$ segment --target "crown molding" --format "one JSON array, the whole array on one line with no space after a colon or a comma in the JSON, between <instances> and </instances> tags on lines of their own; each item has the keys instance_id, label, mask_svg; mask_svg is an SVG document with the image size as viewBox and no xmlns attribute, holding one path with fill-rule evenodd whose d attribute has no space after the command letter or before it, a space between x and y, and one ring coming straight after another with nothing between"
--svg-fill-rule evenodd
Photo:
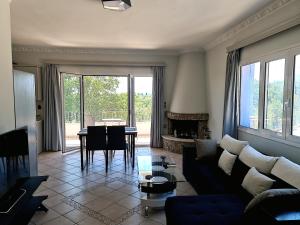
<instances>
[{"instance_id":1,"label":"crown molding","mask_svg":"<svg viewBox=\"0 0 300 225\"><path fill-rule=\"evenodd\" d=\"M277 0L272 3L268 5L253 15L249 17L237 25L233 27L227 31L211 42L210 42L205 46L205 50L208 50L213 48L235 37L241 32L259 21L274 13L280 9L298 0Z\"/></svg>"},{"instance_id":2,"label":"crown molding","mask_svg":"<svg viewBox=\"0 0 300 225\"><path fill-rule=\"evenodd\" d=\"M133 55L159 55L176 56L180 55L180 52L176 50L156 50L126 49L112 49L90 48L81 48L59 47L55 47L35 46L17 45L13 45L12 49L13 53L29 53L58 54L84 54L93 55L102 54Z\"/></svg>"}]
</instances>

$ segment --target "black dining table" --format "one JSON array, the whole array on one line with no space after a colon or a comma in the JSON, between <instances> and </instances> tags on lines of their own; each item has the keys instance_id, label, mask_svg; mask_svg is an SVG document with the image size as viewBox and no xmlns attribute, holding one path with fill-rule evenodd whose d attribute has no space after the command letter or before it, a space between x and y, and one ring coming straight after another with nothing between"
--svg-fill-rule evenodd
<instances>
[{"instance_id":1,"label":"black dining table","mask_svg":"<svg viewBox=\"0 0 300 225\"><path fill-rule=\"evenodd\" d=\"M135 138L136 138L138 133L136 127L125 127L125 135L128 136L128 145L130 153L131 162L132 164L132 168L134 168L135 162ZM86 151L86 161L84 164L84 142L83 144L84 139L87 135L87 128L82 128L77 134L79 137L80 143L80 147L81 165L81 170L83 170L87 161L87 157L88 152Z\"/></svg>"}]
</instances>

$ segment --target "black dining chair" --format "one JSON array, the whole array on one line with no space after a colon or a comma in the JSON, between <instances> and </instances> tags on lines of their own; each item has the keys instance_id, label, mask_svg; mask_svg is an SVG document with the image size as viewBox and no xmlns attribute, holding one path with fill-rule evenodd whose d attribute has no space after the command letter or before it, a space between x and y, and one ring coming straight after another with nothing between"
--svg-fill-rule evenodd
<instances>
[{"instance_id":1,"label":"black dining chair","mask_svg":"<svg viewBox=\"0 0 300 225\"><path fill-rule=\"evenodd\" d=\"M87 129L86 145L87 157L87 161L89 161L89 153L92 152L92 163L93 161L94 155L94 151L99 150L103 150L104 152L104 154L106 154L105 149L106 151L106 126L88 126Z\"/></svg>"},{"instance_id":2,"label":"black dining chair","mask_svg":"<svg viewBox=\"0 0 300 225\"><path fill-rule=\"evenodd\" d=\"M118 150L122 150L124 151L124 155L125 171L126 169L126 155L127 147L125 135L125 126L108 126L107 129L107 148L105 157L106 161L106 173L108 170L108 152L109 150L113 151Z\"/></svg>"}]
</instances>

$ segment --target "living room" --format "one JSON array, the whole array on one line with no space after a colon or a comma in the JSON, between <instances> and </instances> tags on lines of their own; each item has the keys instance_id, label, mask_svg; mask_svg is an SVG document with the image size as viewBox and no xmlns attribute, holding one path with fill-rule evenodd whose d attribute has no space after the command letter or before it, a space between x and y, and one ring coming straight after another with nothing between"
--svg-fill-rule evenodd
<instances>
[{"instance_id":1,"label":"living room","mask_svg":"<svg viewBox=\"0 0 300 225\"><path fill-rule=\"evenodd\" d=\"M54 95L45 95L46 66L54 66L61 72L78 78L79 102L84 102L78 108L80 115L72 134L68 136L77 146L69 152L66 145L67 122L41 127L37 133L44 144L40 144L38 160L38 175L51 176L42 184L36 193L49 196L45 202L48 212L37 212L29 224L180 224L180 220L168 220L163 209L150 209L146 214L141 206L141 198L145 196L138 187L138 160L141 155L166 155L176 162L177 195L197 195L201 193L189 175L182 173L183 147L194 145L194 138L207 138L221 142L224 133L245 142L267 156L284 157L295 163L300 163L299 150L299 97L297 84L299 73L300 1L284 0L214 1L210 2L190 0L182 2L138 1L124 1L127 5L123 13L105 8L104 2L96 0L35 1L5 0L0 3L1 44L0 65L1 76L0 91L1 112L0 121L0 134L16 129L16 99L13 71L18 70L35 74L36 114L39 122L46 124L48 109L44 106L47 98L51 104ZM106 154L95 152L94 161L87 163L89 156L84 154L80 162L80 157L78 132L87 126L84 85L88 77L99 77L105 75L125 78L126 96L134 96L135 80L149 77L154 83L142 81L141 96L152 96L152 102L148 103L152 112L151 116L153 120L141 118L131 113L139 106L128 99L124 116L113 114L95 121L91 125L104 125L99 120L122 124L121 120L131 127L137 127L137 137L133 143L136 153L136 157L129 152L125 173L123 155L116 151L115 157L108 162L108 172L105 172ZM60 146L52 143L45 148L45 139L50 139L61 132ZM148 137L143 141L140 124L147 124L145 133ZM279 81L273 94L271 95L272 81ZM164 90L160 100L153 100L160 90ZM97 189L97 198L85 192ZM162 69L163 81L158 82L160 71L153 68ZM272 98L275 94L279 95L275 107ZM172 206L167 217L178 211ZM149 123L158 125L152 132ZM62 105L63 111L56 111L63 115L66 106ZM103 196L103 204L97 204ZM87 175L88 168L94 173Z\"/></svg>"}]
</instances>

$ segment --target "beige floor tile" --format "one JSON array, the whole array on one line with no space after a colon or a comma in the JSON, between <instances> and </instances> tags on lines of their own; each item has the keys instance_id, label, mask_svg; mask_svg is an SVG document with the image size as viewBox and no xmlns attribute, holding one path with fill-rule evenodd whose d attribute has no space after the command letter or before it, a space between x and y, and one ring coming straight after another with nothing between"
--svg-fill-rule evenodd
<instances>
[{"instance_id":1,"label":"beige floor tile","mask_svg":"<svg viewBox=\"0 0 300 225\"><path fill-rule=\"evenodd\" d=\"M74 188L74 186L68 183L65 183L58 185L51 188L52 190L58 193L62 193L72 189Z\"/></svg>"},{"instance_id":2,"label":"beige floor tile","mask_svg":"<svg viewBox=\"0 0 300 225\"><path fill-rule=\"evenodd\" d=\"M144 221L146 219L143 216L137 213L131 216L126 220L119 225L138 225Z\"/></svg>"},{"instance_id":3,"label":"beige floor tile","mask_svg":"<svg viewBox=\"0 0 300 225\"><path fill-rule=\"evenodd\" d=\"M74 222L77 223L83 220L87 217L89 217L86 214L76 209L73 210L64 215L65 217Z\"/></svg>"},{"instance_id":4,"label":"beige floor tile","mask_svg":"<svg viewBox=\"0 0 300 225\"><path fill-rule=\"evenodd\" d=\"M163 209L161 210L152 210L150 214L149 213L151 220L153 220L157 222L165 225L166 223L166 218L164 210Z\"/></svg>"},{"instance_id":5,"label":"beige floor tile","mask_svg":"<svg viewBox=\"0 0 300 225\"><path fill-rule=\"evenodd\" d=\"M34 196L41 196L46 195L50 198L56 196L58 193L50 189L46 188L46 189L40 192L36 193L34 193Z\"/></svg>"},{"instance_id":6,"label":"beige floor tile","mask_svg":"<svg viewBox=\"0 0 300 225\"><path fill-rule=\"evenodd\" d=\"M102 197L98 198L85 204L85 206L86 206L90 209L96 211L100 211L108 207L112 204L113 204L113 201L107 198L100 198Z\"/></svg>"},{"instance_id":7,"label":"beige floor tile","mask_svg":"<svg viewBox=\"0 0 300 225\"><path fill-rule=\"evenodd\" d=\"M127 197L128 195L118 191L114 191L110 193L105 196L105 197L110 199L116 202L117 202Z\"/></svg>"},{"instance_id":8,"label":"beige floor tile","mask_svg":"<svg viewBox=\"0 0 300 225\"><path fill-rule=\"evenodd\" d=\"M96 219L91 217L88 217L78 223L78 225L105 225L105 224Z\"/></svg>"},{"instance_id":9,"label":"beige floor tile","mask_svg":"<svg viewBox=\"0 0 300 225\"><path fill-rule=\"evenodd\" d=\"M118 181L114 181L114 182L108 184L105 186L112 188L116 190L121 188L122 187L126 185L122 182Z\"/></svg>"},{"instance_id":10,"label":"beige floor tile","mask_svg":"<svg viewBox=\"0 0 300 225\"><path fill-rule=\"evenodd\" d=\"M84 191L82 189L78 188L74 188L65 192L61 193L62 195L67 197L78 193Z\"/></svg>"},{"instance_id":11,"label":"beige floor tile","mask_svg":"<svg viewBox=\"0 0 300 225\"><path fill-rule=\"evenodd\" d=\"M139 213L135 213L131 216L130 210L140 204L140 198L147 194L140 192L136 184L138 180L137 166L133 171L129 166L125 172L122 152L117 151L113 160L110 164L108 173L105 172L104 159L103 155L95 154L94 162L87 167L83 172L80 168L80 156L79 152L72 153L63 155L59 152L51 153L43 153L39 155L39 173L47 175L51 175L46 183L42 184L35 194L40 195L49 195L48 199L44 201L45 205L49 207L48 213L41 212L37 212L31 221L32 225L44 225L45 222L48 225L72 224L85 225L104 225L101 215L106 217L106 222L112 225L139 225L161 225L166 224L164 210L150 210L149 217L145 217ZM182 177L182 171L181 164L182 156L157 149L152 149L145 147L137 149L137 155L162 154L167 154L172 156L178 164L175 172ZM177 195L195 194L194 189L187 183L178 183ZM76 209L63 202L64 198L72 198L80 208ZM126 219L120 224L122 218Z\"/></svg>"},{"instance_id":12,"label":"beige floor tile","mask_svg":"<svg viewBox=\"0 0 300 225\"><path fill-rule=\"evenodd\" d=\"M101 211L101 215L102 214L107 217L113 220L115 220L120 217L125 213L129 210L128 209L124 207L117 204L113 204Z\"/></svg>"},{"instance_id":13,"label":"beige floor tile","mask_svg":"<svg viewBox=\"0 0 300 225\"><path fill-rule=\"evenodd\" d=\"M48 212L38 211L36 212L32 219L32 223L33 221L36 225L40 225L43 224L60 216L59 214L51 209L49 209Z\"/></svg>"},{"instance_id":14,"label":"beige floor tile","mask_svg":"<svg viewBox=\"0 0 300 225\"><path fill-rule=\"evenodd\" d=\"M90 193L86 191L87 192L82 192L79 196L75 197L74 200L75 201L79 203L84 204L94 200L97 198L98 198L98 196L91 194Z\"/></svg>"},{"instance_id":15,"label":"beige floor tile","mask_svg":"<svg viewBox=\"0 0 300 225\"><path fill-rule=\"evenodd\" d=\"M63 215L73 210L74 210L74 208L63 202L61 203L60 203L52 207L52 209L61 215Z\"/></svg>"},{"instance_id":16,"label":"beige floor tile","mask_svg":"<svg viewBox=\"0 0 300 225\"><path fill-rule=\"evenodd\" d=\"M58 194L52 197L50 197L42 202L48 207L52 207L62 202L62 201L65 197L65 196Z\"/></svg>"},{"instance_id":17,"label":"beige floor tile","mask_svg":"<svg viewBox=\"0 0 300 225\"><path fill-rule=\"evenodd\" d=\"M162 225L162 224L150 219L143 221L139 224L142 225Z\"/></svg>"},{"instance_id":18,"label":"beige floor tile","mask_svg":"<svg viewBox=\"0 0 300 225\"><path fill-rule=\"evenodd\" d=\"M127 184L118 189L118 191L129 195L130 194L132 194L138 191L138 187L134 185L129 185Z\"/></svg>"},{"instance_id":19,"label":"beige floor tile","mask_svg":"<svg viewBox=\"0 0 300 225\"><path fill-rule=\"evenodd\" d=\"M44 225L74 225L75 223L68 219L62 216L61 216L57 218L49 221L43 224Z\"/></svg>"},{"instance_id":20,"label":"beige floor tile","mask_svg":"<svg viewBox=\"0 0 300 225\"><path fill-rule=\"evenodd\" d=\"M110 193L114 191L114 189L104 186L96 186L90 189L89 190L90 193L98 196L105 196Z\"/></svg>"},{"instance_id":21,"label":"beige floor tile","mask_svg":"<svg viewBox=\"0 0 300 225\"><path fill-rule=\"evenodd\" d=\"M125 207L129 209L131 209L139 205L140 203L141 205L141 203L140 199L130 196L127 197L119 201L118 200L118 204Z\"/></svg>"}]
</instances>

